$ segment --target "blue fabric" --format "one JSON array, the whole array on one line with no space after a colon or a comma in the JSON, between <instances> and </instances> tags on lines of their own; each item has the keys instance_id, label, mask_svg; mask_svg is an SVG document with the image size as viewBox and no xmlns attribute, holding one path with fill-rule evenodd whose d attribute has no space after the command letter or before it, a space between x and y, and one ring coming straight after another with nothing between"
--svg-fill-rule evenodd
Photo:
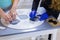
<instances>
[{"instance_id":1,"label":"blue fabric","mask_svg":"<svg viewBox=\"0 0 60 40\"><path fill-rule=\"evenodd\" d=\"M4 9L8 7L12 4L12 0L0 0L0 8Z\"/></svg>"}]
</instances>

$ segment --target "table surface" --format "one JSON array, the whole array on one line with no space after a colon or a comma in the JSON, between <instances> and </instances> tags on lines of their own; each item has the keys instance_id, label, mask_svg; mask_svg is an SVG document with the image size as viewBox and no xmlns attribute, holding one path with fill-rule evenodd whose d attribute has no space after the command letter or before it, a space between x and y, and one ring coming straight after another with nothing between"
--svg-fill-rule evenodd
<instances>
[{"instance_id":1,"label":"table surface","mask_svg":"<svg viewBox=\"0 0 60 40\"><path fill-rule=\"evenodd\" d=\"M32 32L41 31L46 30L59 29L60 27L59 26L57 27L53 27L46 22L43 23L43 24L31 29L19 30L6 27L6 29L2 30L0 30L0 38L2 36L6 36L11 35L20 34ZM2 26L1 22L0 21L0 26Z\"/></svg>"},{"instance_id":2,"label":"table surface","mask_svg":"<svg viewBox=\"0 0 60 40\"><path fill-rule=\"evenodd\" d=\"M60 27L53 27L46 22L45 21L42 25L38 26L35 28L30 29L20 30L9 28L3 29L5 30L0 30L0 37L3 36L13 35L17 34L21 34L26 33L39 31L50 30L55 29L59 29ZM1 22L0 25L1 26L2 26Z\"/></svg>"}]
</instances>

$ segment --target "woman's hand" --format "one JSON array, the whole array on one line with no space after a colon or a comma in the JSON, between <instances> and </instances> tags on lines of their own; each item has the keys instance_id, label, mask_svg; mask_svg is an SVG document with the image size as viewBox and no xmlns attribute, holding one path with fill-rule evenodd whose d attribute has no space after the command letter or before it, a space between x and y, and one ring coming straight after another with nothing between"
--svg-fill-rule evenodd
<instances>
[{"instance_id":1,"label":"woman's hand","mask_svg":"<svg viewBox=\"0 0 60 40\"><path fill-rule=\"evenodd\" d=\"M4 19L5 19L6 22L8 22L12 21L12 19L10 15L5 13L4 13L0 15L2 16L1 17Z\"/></svg>"},{"instance_id":2,"label":"woman's hand","mask_svg":"<svg viewBox=\"0 0 60 40\"><path fill-rule=\"evenodd\" d=\"M14 19L12 20L16 19L16 15L17 15L16 11L17 5L19 1L20 0L13 0L13 4L11 9L9 13L9 15Z\"/></svg>"},{"instance_id":3,"label":"woman's hand","mask_svg":"<svg viewBox=\"0 0 60 40\"><path fill-rule=\"evenodd\" d=\"M16 19L16 14L17 16L16 10L13 9L12 8L8 14L12 17L12 20Z\"/></svg>"}]
</instances>

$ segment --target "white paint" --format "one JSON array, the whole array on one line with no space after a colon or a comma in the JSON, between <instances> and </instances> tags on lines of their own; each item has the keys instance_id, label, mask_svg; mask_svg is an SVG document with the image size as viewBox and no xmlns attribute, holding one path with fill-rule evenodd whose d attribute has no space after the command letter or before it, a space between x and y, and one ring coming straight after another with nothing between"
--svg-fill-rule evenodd
<instances>
[{"instance_id":1,"label":"white paint","mask_svg":"<svg viewBox=\"0 0 60 40\"><path fill-rule=\"evenodd\" d=\"M17 15L17 19L21 21L19 23L15 25L9 24L4 23L4 19L3 22L1 19L2 24L5 26L15 29L28 29L36 27L42 24L44 21L41 21L37 20L39 21L34 21L34 22L29 20L29 15L29 14L31 10L29 9L18 9L17 11L18 15L27 15L28 17L27 19L23 20L21 20Z\"/></svg>"}]
</instances>

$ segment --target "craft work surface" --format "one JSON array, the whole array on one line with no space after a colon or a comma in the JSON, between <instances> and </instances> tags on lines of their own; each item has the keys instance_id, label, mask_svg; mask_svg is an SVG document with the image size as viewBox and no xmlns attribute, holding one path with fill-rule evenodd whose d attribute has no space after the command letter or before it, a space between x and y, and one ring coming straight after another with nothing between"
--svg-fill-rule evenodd
<instances>
[{"instance_id":1,"label":"craft work surface","mask_svg":"<svg viewBox=\"0 0 60 40\"><path fill-rule=\"evenodd\" d=\"M53 27L46 22L42 22L44 23L40 25L37 25L36 27L29 29L16 29L16 26L14 29L13 25L11 29L11 27L6 27L6 29L2 30L0 30L0 37L3 36L7 36L11 35L22 34L31 32L42 31L48 30L59 29L60 27L59 26L57 27ZM21 17L22 16L24 15L22 15L20 16L20 20L19 22L23 21L24 18ZM22 14L22 12L21 14L22 10L23 10L22 8L21 13L20 11L18 11L19 15ZM0 21L0 27L4 27L1 23ZM24 17L27 18L25 19L29 18L25 15ZM25 8L24 10L26 11ZM21 9L17 9L19 10ZM24 13L25 13L24 11L23 14ZM28 10L28 9L27 8L27 10ZM14 25L15 25L15 24L14 23ZM33 25L34 25L34 24L33 23ZM19 26L20 28L20 25Z\"/></svg>"},{"instance_id":2,"label":"craft work surface","mask_svg":"<svg viewBox=\"0 0 60 40\"><path fill-rule=\"evenodd\" d=\"M44 21L35 20L37 21L31 21L29 18L29 14L31 10L29 9L19 9L18 8L17 13L18 14L15 21L14 19L11 23L7 24L6 24L3 19L3 21L1 20L3 25L4 25L10 28L17 29L30 29L38 26L42 24L43 24Z\"/></svg>"},{"instance_id":3,"label":"craft work surface","mask_svg":"<svg viewBox=\"0 0 60 40\"><path fill-rule=\"evenodd\" d=\"M0 30L0 37L3 37L4 36L16 35L16 34L24 34L24 33L36 32L36 31L46 31L46 30L54 30L54 29L59 29L60 27L53 27L46 22L44 22L43 24L31 29L25 29L25 30L21 30L20 28L18 31L17 29L8 28L8 27L5 30ZM0 25L1 27L2 25ZM1 24L1 23L0 24Z\"/></svg>"}]
</instances>

